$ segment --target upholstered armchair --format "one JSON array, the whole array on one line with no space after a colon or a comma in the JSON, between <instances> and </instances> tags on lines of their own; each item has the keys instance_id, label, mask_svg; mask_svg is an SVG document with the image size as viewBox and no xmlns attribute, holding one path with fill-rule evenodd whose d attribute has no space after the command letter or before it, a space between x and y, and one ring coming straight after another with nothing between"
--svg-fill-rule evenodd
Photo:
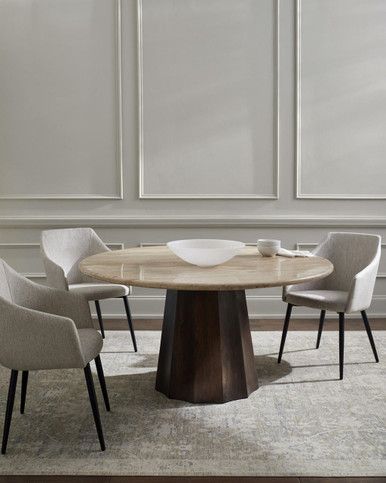
<instances>
[{"instance_id":1,"label":"upholstered armchair","mask_svg":"<svg viewBox=\"0 0 386 483\"><path fill-rule=\"evenodd\" d=\"M278 361L280 363L282 356L290 319L293 306L303 306L321 310L316 348L319 348L325 316L327 310L339 313L339 355L340 379L343 379L344 351L344 336L345 314L356 312L361 312L363 320L376 362L378 362L378 357L366 311L371 304L381 253L381 239L379 235L339 232L331 232L326 239L314 250L313 254L330 260L334 266L334 272L324 279L299 285L284 287L283 292L283 301L288 304L279 352Z\"/></svg>"},{"instance_id":2,"label":"upholstered armchair","mask_svg":"<svg viewBox=\"0 0 386 483\"><path fill-rule=\"evenodd\" d=\"M78 267L79 262L86 257L99 253L110 250L91 228L75 228L71 229L50 230L43 231L41 237L41 249L49 286L83 295L90 301L94 301L103 339L105 337L103 321L99 300L114 298L123 298L129 328L135 352L137 352L136 338L132 322L128 298L131 289L124 285L108 283L103 283L82 274Z\"/></svg>"},{"instance_id":3,"label":"upholstered armchair","mask_svg":"<svg viewBox=\"0 0 386 483\"><path fill-rule=\"evenodd\" d=\"M20 411L24 414L29 372L39 370L77 368L84 370L92 410L101 448L105 449L104 439L90 365L90 361L95 360L106 408L110 409L109 402L100 355L103 343L101 335L93 326L89 306L85 298L78 294L46 287L33 282L20 275L0 259L0 364L11 370L2 444L2 455L6 451L14 403L18 374L22 370L22 386Z\"/></svg>"}]
</instances>

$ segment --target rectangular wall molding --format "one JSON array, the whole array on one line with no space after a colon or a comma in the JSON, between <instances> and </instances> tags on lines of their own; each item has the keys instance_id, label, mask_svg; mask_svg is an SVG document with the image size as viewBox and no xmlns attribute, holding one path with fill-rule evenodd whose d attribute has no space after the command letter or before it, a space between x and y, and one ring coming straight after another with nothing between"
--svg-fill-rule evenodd
<instances>
[{"instance_id":1,"label":"rectangular wall molding","mask_svg":"<svg viewBox=\"0 0 386 483\"><path fill-rule=\"evenodd\" d=\"M235 215L231 214L225 215L193 215L189 214L171 215L154 214L152 215L102 215L98 216L92 215L66 215L44 216L35 215L23 216L0 216L0 228L26 228L33 227L42 228L49 227L54 228L82 226L123 228L128 227L206 227L210 228L227 227L260 228L264 227L291 228L300 228L304 227L317 228L386 228L386 216L345 216L323 215L318 216L276 215Z\"/></svg>"},{"instance_id":2,"label":"rectangular wall molding","mask_svg":"<svg viewBox=\"0 0 386 483\"><path fill-rule=\"evenodd\" d=\"M138 76L139 98L139 198L142 199L279 199L279 88L279 21L280 17L279 4L279 0L274 0L275 11L274 28L274 43L273 47L274 63L274 69L273 76L274 80L273 107L273 114L274 118L273 133L274 140L272 166L272 172L274 179L274 190L272 194L268 194L220 193L199 193L195 194L177 193L151 193L146 189L145 170L145 146L144 123L144 70L143 7L145 0L137 0L138 27L137 31L138 43Z\"/></svg>"},{"instance_id":3,"label":"rectangular wall molding","mask_svg":"<svg viewBox=\"0 0 386 483\"><path fill-rule=\"evenodd\" d=\"M115 84L114 88L115 106L115 126L114 141L115 145L111 170L115 179L111 184L115 184L115 193L89 192L86 187L84 192L44 193L43 188L34 193L28 193L26 188L22 193L13 193L8 194L0 192L0 200L102 200L115 199L119 200L123 199L123 170L122 147L122 35L121 6L121 0L109 0L114 10L114 38L113 38L115 53ZM36 22L37 28L39 27L38 13L44 12L46 8L49 21L46 21L44 25L48 28L52 28L51 21L56 22L58 19L53 20L49 15L54 15L43 2L40 8L30 9L35 12L35 17L28 19L32 22ZM73 154L72 140L70 136L64 143L65 149L68 150L68 157ZM60 179L47 179L45 184L56 186L60 184ZM82 157L87 152L87 148L80 146L80 158L79 163L82 163ZM25 7L19 7L18 11L21 15L25 15L28 10L27 4ZM55 128L57 133L57 124L64 121L53 119L52 124ZM33 165L33 158L24 160L26 165ZM39 178L32 174L29 179L30 186L33 178L35 181ZM20 180L27 175L20 169ZM40 173L40 177L47 176L48 170ZM92 12L97 9L90 2L89 2ZM44 68L47 69L47 60L44 56ZM58 25L58 32L62 31L62 25ZM26 67L30 65L30 59L25 62ZM47 131L47 141L50 137L50 133ZM87 8L87 2L84 2L84 8ZM85 33L89 27L85 24ZM52 85L46 90L50 92ZM38 112L37 117L37 123L40 115ZM79 143L79 138L73 144ZM63 45L59 43L60 46L63 50ZM75 102L71 97L70 102ZM51 8L58 8L56 5ZM83 124L80 128L85 128ZM40 153L40 148L36 151ZM49 57L50 53L45 55ZM95 177L96 169L93 175ZM62 152L61 148L58 153ZM83 43L87 44L87 40ZM59 55L63 56L63 52ZM55 100L61 96L57 96ZM90 118L90 122L94 121ZM19 138L17 142L21 142ZM47 163L51 162L47 159ZM13 116L19 115L18 113Z\"/></svg>"},{"instance_id":4,"label":"rectangular wall molding","mask_svg":"<svg viewBox=\"0 0 386 483\"><path fill-rule=\"evenodd\" d=\"M296 198L301 199L362 200L386 200L386 193L380 184L371 192L377 179L366 173L378 172L378 179L383 179L385 173L384 168L384 117L381 105L385 105L381 94L385 88L384 74L386 65L383 60L386 49L386 36L382 34L386 13L383 0L368 2L336 1L317 2L313 0L296 0ZM309 50L312 40L319 43L321 60L328 65L318 63L318 52L313 53L312 66L307 71L308 79L313 76L319 91L313 94L312 124L305 127L303 120L303 80L304 62L302 41ZM320 30L322 37L314 39L302 40L303 9L315 15L316 27L324 21L322 15L328 8L330 14L325 23L328 27ZM308 172L312 181L312 188L306 188L303 174L305 163L310 162L321 152L320 146L326 147L326 151L320 161L328 165L324 168L313 167ZM323 182L318 174L320 168L320 173L330 171L330 182L325 181L325 186L335 183L335 187L329 192L319 192L319 185ZM354 191L345 193L345 185L350 187L358 180L360 188L368 179L368 192ZM303 130L307 130L304 138L311 139L306 156L302 156L302 142ZM308 32L310 36L317 35L309 26L311 20L308 18ZM307 86L306 94L309 98L313 87ZM327 86L335 88L333 92L326 92ZM359 23L363 29L358 37ZM330 164L336 160L333 170ZM359 169L363 169L363 176L360 175ZM338 188L335 178L340 180ZM340 78L340 85L334 77ZM331 35L341 36L334 39ZM322 140L323 135L330 136ZM356 142L356 137L361 139Z\"/></svg>"},{"instance_id":5,"label":"rectangular wall molding","mask_svg":"<svg viewBox=\"0 0 386 483\"><path fill-rule=\"evenodd\" d=\"M5 262L12 266L12 261L8 260L7 258L3 256L3 251L9 249L16 249L25 252L32 249L36 251L40 249L40 243L17 242L7 243L3 242L5 243L0 243L0 258L3 258ZM45 279L46 275L44 271L21 271L20 274L30 279Z\"/></svg>"}]
</instances>

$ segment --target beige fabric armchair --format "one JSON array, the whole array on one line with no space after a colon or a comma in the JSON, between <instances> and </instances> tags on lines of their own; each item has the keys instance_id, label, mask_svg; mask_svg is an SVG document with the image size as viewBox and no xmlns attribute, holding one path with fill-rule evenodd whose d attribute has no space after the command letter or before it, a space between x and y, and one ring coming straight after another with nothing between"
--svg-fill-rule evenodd
<instances>
[{"instance_id":1,"label":"beige fabric armchair","mask_svg":"<svg viewBox=\"0 0 386 483\"><path fill-rule=\"evenodd\" d=\"M12 416L17 380L19 371L22 371L22 386L20 411L24 414L29 371L74 368L84 369L89 395L101 449L105 449L104 439L90 365L91 360L95 360L98 374L107 411L110 409L108 396L101 361L99 356L103 343L101 335L93 327L89 306L85 298L81 295L42 286L34 283L20 275L0 259L0 363L11 371L1 453L5 455Z\"/></svg>"},{"instance_id":2,"label":"beige fabric armchair","mask_svg":"<svg viewBox=\"0 0 386 483\"><path fill-rule=\"evenodd\" d=\"M78 267L80 261L89 256L110 250L91 228L73 228L43 231L41 237L41 249L47 276L47 280L50 286L63 290L67 290L84 296L87 300L95 302L96 309L102 336L105 337L103 321L99 300L114 298L123 298L129 328L135 352L137 352L137 346L135 334L132 322L128 298L131 289L124 285L108 283L103 283L82 274Z\"/></svg>"},{"instance_id":3,"label":"beige fabric armchair","mask_svg":"<svg viewBox=\"0 0 386 483\"><path fill-rule=\"evenodd\" d=\"M346 313L361 312L364 323L376 362L379 361L366 311L371 304L381 253L381 239L379 235L340 232L331 232L323 242L314 250L313 254L330 260L334 266L334 272L324 279L313 282L284 287L283 292L283 301L288 304L279 352L278 360L280 364L282 356L292 310L293 306L304 306L321 310L316 348L319 348L326 311L330 310L339 313L339 355L340 379L343 379L344 351L344 329Z\"/></svg>"}]
</instances>

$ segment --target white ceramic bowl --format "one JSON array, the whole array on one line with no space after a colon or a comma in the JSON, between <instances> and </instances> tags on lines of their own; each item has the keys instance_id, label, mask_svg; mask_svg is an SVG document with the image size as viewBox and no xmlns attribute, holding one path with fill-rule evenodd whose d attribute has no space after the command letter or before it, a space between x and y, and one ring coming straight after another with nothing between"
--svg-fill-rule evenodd
<instances>
[{"instance_id":1,"label":"white ceramic bowl","mask_svg":"<svg viewBox=\"0 0 386 483\"><path fill-rule=\"evenodd\" d=\"M281 246L281 242L280 240L268 239L261 239L257 240L257 245L260 246Z\"/></svg>"},{"instance_id":2,"label":"white ceramic bowl","mask_svg":"<svg viewBox=\"0 0 386 483\"><path fill-rule=\"evenodd\" d=\"M261 239L257 241L257 247L261 255L268 257L272 257L276 255L279 251L281 247L281 241L279 240L278 240Z\"/></svg>"},{"instance_id":3,"label":"white ceramic bowl","mask_svg":"<svg viewBox=\"0 0 386 483\"><path fill-rule=\"evenodd\" d=\"M190 240L182 240L172 241L167 243L168 248L177 256L188 263L202 267L209 267L218 265L228 261L238 254L241 249L245 247L244 243L236 241L211 239L192 239Z\"/></svg>"}]
</instances>

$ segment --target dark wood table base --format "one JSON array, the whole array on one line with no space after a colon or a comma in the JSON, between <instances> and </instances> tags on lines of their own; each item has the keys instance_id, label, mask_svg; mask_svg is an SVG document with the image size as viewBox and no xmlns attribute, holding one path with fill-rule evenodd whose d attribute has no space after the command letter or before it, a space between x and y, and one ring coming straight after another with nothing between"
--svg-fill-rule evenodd
<instances>
[{"instance_id":1,"label":"dark wood table base","mask_svg":"<svg viewBox=\"0 0 386 483\"><path fill-rule=\"evenodd\" d=\"M177 399L195 403L222 403L233 400L247 398L258 386L246 301L245 291L195 291L167 290L166 301L156 383L156 389L172 399Z\"/></svg>"}]
</instances>

